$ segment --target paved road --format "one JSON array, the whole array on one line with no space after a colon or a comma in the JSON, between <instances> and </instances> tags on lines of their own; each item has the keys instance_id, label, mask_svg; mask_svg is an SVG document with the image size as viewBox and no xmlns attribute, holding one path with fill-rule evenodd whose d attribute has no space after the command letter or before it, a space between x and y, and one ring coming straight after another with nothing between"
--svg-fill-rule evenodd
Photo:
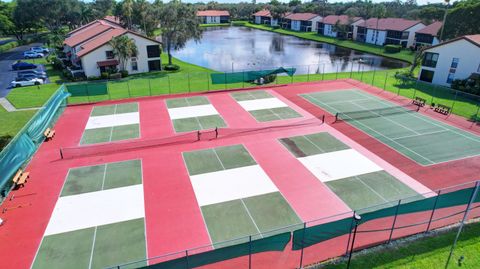
<instances>
[{"instance_id":1,"label":"paved road","mask_svg":"<svg viewBox=\"0 0 480 269\"><path fill-rule=\"evenodd\" d=\"M11 66L16 60L23 59L23 52L34 46L40 46L43 44L32 44L24 46L20 46L9 51L4 53L0 54L0 97L6 97L11 90L10 86L10 82L16 77L16 72L12 71ZM37 68L42 71L45 67L41 66Z\"/></svg>"}]
</instances>

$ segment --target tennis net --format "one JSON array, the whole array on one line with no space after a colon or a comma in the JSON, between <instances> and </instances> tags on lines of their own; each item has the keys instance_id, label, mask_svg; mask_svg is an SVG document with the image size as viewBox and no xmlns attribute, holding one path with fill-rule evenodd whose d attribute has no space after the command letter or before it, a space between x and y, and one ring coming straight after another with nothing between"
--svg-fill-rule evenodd
<instances>
[{"instance_id":1,"label":"tennis net","mask_svg":"<svg viewBox=\"0 0 480 269\"><path fill-rule=\"evenodd\" d=\"M419 111L420 106L413 104L410 104L402 106L394 106L376 109L364 110L353 111L343 112L337 112L335 115L335 122L340 121L344 121L359 120L363 119L383 117L391 115L400 114L410 113Z\"/></svg>"}]
</instances>

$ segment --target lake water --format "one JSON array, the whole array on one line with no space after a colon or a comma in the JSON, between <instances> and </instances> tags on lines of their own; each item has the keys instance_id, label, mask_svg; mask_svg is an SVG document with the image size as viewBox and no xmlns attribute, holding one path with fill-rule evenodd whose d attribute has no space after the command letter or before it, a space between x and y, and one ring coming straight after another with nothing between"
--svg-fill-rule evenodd
<instances>
[{"instance_id":1,"label":"lake water","mask_svg":"<svg viewBox=\"0 0 480 269\"><path fill-rule=\"evenodd\" d=\"M188 41L184 49L172 52L174 56L184 61L219 71L230 71L253 70L281 67L297 67L297 74L316 73L346 72L362 70L366 71L374 69L379 70L405 67L408 64L404 62L349 49L329 44L301 39L296 37L244 27L210 27L205 29L201 41L197 43L192 40Z\"/></svg>"}]
</instances>

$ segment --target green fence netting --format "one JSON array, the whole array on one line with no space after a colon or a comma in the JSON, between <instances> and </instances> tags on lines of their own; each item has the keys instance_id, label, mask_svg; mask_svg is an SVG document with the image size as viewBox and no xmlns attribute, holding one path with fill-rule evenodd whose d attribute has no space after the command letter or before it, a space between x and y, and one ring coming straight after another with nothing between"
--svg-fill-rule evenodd
<instances>
[{"instance_id":1,"label":"green fence netting","mask_svg":"<svg viewBox=\"0 0 480 269\"><path fill-rule=\"evenodd\" d=\"M296 68L284 68L282 67L277 69L264 70L252 71L234 72L230 73L217 73L211 74L212 84L227 84L245 82L249 82L254 81L260 78L275 74L284 73L292 77L296 71Z\"/></svg>"},{"instance_id":2,"label":"green fence netting","mask_svg":"<svg viewBox=\"0 0 480 269\"><path fill-rule=\"evenodd\" d=\"M44 107L40 109L10 143L4 148L0 154L0 191L2 196L5 196L11 185L11 178L22 165L28 161L38 148L43 141L45 129L51 126L59 113L61 107L65 106L67 97L70 95L64 91L64 87L62 85L52 96L47 102Z\"/></svg>"},{"instance_id":3,"label":"green fence netting","mask_svg":"<svg viewBox=\"0 0 480 269\"><path fill-rule=\"evenodd\" d=\"M410 202L389 207L370 212L364 214L360 214L362 218L361 223L376 219L393 216L396 214L400 215L425 211L450 207L461 205L465 205L468 203L475 188L473 187L464 189ZM336 221L318 225L294 231L293 234L293 242L292 249L297 250L343 235L350 233L353 226L352 223L352 218L345 218ZM480 196L476 196L475 202L480 202Z\"/></svg>"},{"instance_id":4,"label":"green fence netting","mask_svg":"<svg viewBox=\"0 0 480 269\"><path fill-rule=\"evenodd\" d=\"M216 249L198 254L190 255L180 258L144 267L142 268L157 269L178 269L193 268L202 266L247 255L257 253L269 251L283 251L290 240L291 236L290 232L284 233L240 244Z\"/></svg>"},{"instance_id":5,"label":"green fence netting","mask_svg":"<svg viewBox=\"0 0 480 269\"><path fill-rule=\"evenodd\" d=\"M89 96L104 95L108 94L108 89L107 82L99 82L95 83L75 84L66 85L67 92L70 93L72 97L79 96Z\"/></svg>"}]
</instances>

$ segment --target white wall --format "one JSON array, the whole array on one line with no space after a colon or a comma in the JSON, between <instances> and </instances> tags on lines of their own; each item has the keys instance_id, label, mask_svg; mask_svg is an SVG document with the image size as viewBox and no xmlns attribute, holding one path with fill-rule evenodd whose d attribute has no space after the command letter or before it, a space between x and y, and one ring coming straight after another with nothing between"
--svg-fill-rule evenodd
<instances>
[{"instance_id":1,"label":"white wall","mask_svg":"<svg viewBox=\"0 0 480 269\"><path fill-rule=\"evenodd\" d=\"M125 34L130 38L134 39L138 50L137 59L138 70L136 71L132 70L131 62L128 58L126 65L126 70L131 74L148 72L148 61L153 60L157 60L161 57L151 58L147 58L147 46L152 45L159 45L159 44L150 40L134 35L130 33ZM81 58L82 65L84 72L87 77L92 76L100 76L100 69L97 65L97 62L106 60L106 51L112 50L112 46L106 44L89 53Z\"/></svg>"},{"instance_id":2,"label":"white wall","mask_svg":"<svg viewBox=\"0 0 480 269\"><path fill-rule=\"evenodd\" d=\"M301 25L301 21L297 21L293 20L291 22L291 29L295 31L300 31Z\"/></svg>"},{"instance_id":3,"label":"white wall","mask_svg":"<svg viewBox=\"0 0 480 269\"><path fill-rule=\"evenodd\" d=\"M425 28L425 25L421 23L418 24L406 30L407 31L409 32L408 40L407 44L407 48L414 45L415 41L415 33L421 29Z\"/></svg>"},{"instance_id":4,"label":"white wall","mask_svg":"<svg viewBox=\"0 0 480 269\"><path fill-rule=\"evenodd\" d=\"M209 24L220 23L220 16L206 16L206 23Z\"/></svg>"},{"instance_id":5,"label":"white wall","mask_svg":"<svg viewBox=\"0 0 480 269\"><path fill-rule=\"evenodd\" d=\"M386 38L386 31L376 30L372 29L367 29L366 39L366 43L374 44L382 46L384 45ZM378 31L378 37L377 42L375 42L376 38L375 37L375 33Z\"/></svg>"},{"instance_id":6,"label":"white wall","mask_svg":"<svg viewBox=\"0 0 480 269\"><path fill-rule=\"evenodd\" d=\"M353 28L352 39L355 40L356 40L357 37L358 25L364 22L364 21L365 20L361 19L357 21L353 23L352 22Z\"/></svg>"},{"instance_id":7,"label":"white wall","mask_svg":"<svg viewBox=\"0 0 480 269\"><path fill-rule=\"evenodd\" d=\"M454 79L465 79L478 70L480 63L480 47L473 44L468 41L462 39L460 40L426 50L426 52L438 53L439 57L437 63L436 68L431 68L422 66L421 69L431 70L435 72L434 74L432 83L441 85L450 86L447 82L449 72L453 58L459 58L458 66L456 70Z\"/></svg>"},{"instance_id":8,"label":"white wall","mask_svg":"<svg viewBox=\"0 0 480 269\"><path fill-rule=\"evenodd\" d=\"M317 30L317 22L319 22L323 19L322 18L321 16L316 16L318 17L313 17L315 18L311 19L312 23L312 27L311 31L314 32L318 31Z\"/></svg>"},{"instance_id":9,"label":"white wall","mask_svg":"<svg viewBox=\"0 0 480 269\"><path fill-rule=\"evenodd\" d=\"M271 26L278 26L278 19L273 19L272 17L271 22Z\"/></svg>"},{"instance_id":10,"label":"white wall","mask_svg":"<svg viewBox=\"0 0 480 269\"><path fill-rule=\"evenodd\" d=\"M324 35L327 36L333 37L337 37L337 32L334 32L333 29L333 25L329 24L325 24L324 27Z\"/></svg>"},{"instance_id":11,"label":"white wall","mask_svg":"<svg viewBox=\"0 0 480 269\"><path fill-rule=\"evenodd\" d=\"M257 24L261 24L261 16L255 16L255 23Z\"/></svg>"}]
</instances>

